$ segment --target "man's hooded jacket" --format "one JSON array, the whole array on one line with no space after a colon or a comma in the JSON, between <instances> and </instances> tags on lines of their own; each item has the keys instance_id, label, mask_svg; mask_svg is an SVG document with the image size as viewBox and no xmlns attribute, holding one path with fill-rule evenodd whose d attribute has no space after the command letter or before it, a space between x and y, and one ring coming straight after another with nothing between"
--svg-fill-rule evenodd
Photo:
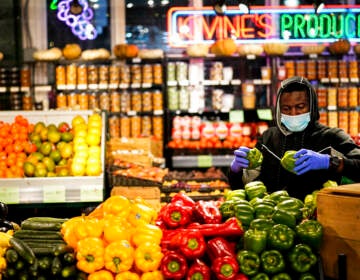
<instances>
[{"instance_id":1,"label":"man's hooded jacket","mask_svg":"<svg viewBox=\"0 0 360 280\"><path fill-rule=\"evenodd\" d=\"M282 82L278 90L274 115L275 115L275 126L268 128L258 140L256 146L263 154L263 162L260 168L253 170L245 170L236 174L230 171L229 178L232 188L242 188L248 181L258 180L262 181L270 192L282 189L287 190L290 195L302 199L308 194L315 190L321 189L323 184L329 180L336 181L339 185L343 176L356 182L360 182L360 148L355 143L350 136L341 129L337 128L330 128L319 123L319 112L316 92L308 80L302 77L293 77ZM344 168L342 174L338 174L331 170L313 170L301 175L294 174L284 169L281 165L279 160L265 149L262 143L280 158L289 150L299 150L303 148L317 152L340 156L344 159ZM301 87L305 86L309 95L310 109L311 120L305 130L300 132L289 132L281 122L280 101L280 97L286 90L289 86L293 87L296 83Z\"/></svg>"}]
</instances>

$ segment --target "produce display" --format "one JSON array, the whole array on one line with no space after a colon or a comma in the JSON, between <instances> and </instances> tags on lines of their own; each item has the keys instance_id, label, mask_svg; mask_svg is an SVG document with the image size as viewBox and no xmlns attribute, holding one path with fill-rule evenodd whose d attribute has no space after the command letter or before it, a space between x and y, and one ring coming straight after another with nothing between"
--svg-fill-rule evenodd
<instances>
[{"instance_id":1,"label":"produce display","mask_svg":"<svg viewBox=\"0 0 360 280\"><path fill-rule=\"evenodd\" d=\"M43 177L66 176L99 176L102 172L101 146L102 128L102 116L95 112L86 118L80 115L74 116L70 122L61 121L58 123L46 123L42 121L31 122L23 115L16 115L12 123L0 121L0 151L1 155L0 159L1 171L0 178Z\"/></svg>"},{"instance_id":2,"label":"produce display","mask_svg":"<svg viewBox=\"0 0 360 280\"><path fill-rule=\"evenodd\" d=\"M2 279L107 279L111 280L132 279L144 280L149 279L223 280L258 279L319 279L319 251L322 244L323 227L315 218L313 197L316 193L311 194L303 201L290 196L284 189L269 194L265 185L260 181L254 181L245 185L244 189L229 190L219 200L194 200L184 192L177 193L157 211L140 197L130 199L121 195L110 196L88 214L69 218L41 217L31 217L22 221L18 228L9 221L0 234L1 255L0 262L0 271ZM2 217L6 217L6 206Z\"/></svg>"},{"instance_id":3,"label":"produce display","mask_svg":"<svg viewBox=\"0 0 360 280\"><path fill-rule=\"evenodd\" d=\"M265 185L260 181L255 181L245 185L244 189L229 192L220 207L223 218L235 217L240 220L244 228L243 241L236 255L240 266L240 271L245 274L251 279L319 279L319 269L317 265L319 260L319 250L322 242L323 226L313 217L313 200L308 199L306 203L296 198L289 196L285 190L268 193Z\"/></svg>"}]
</instances>

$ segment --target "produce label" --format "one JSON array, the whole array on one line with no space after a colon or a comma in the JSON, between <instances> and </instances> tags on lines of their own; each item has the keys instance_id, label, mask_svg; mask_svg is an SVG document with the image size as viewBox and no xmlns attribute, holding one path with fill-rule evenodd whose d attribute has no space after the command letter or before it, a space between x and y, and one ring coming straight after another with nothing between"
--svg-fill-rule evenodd
<instances>
[{"instance_id":1,"label":"produce label","mask_svg":"<svg viewBox=\"0 0 360 280\"><path fill-rule=\"evenodd\" d=\"M212 156L202 155L200 156L198 156L198 167L209 167L213 166L212 161Z\"/></svg>"},{"instance_id":2,"label":"produce label","mask_svg":"<svg viewBox=\"0 0 360 280\"><path fill-rule=\"evenodd\" d=\"M12 187L1 187L0 189L0 193L1 201L8 204L18 204L19 202L19 189L20 188L11 186Z\"/></svg>"},{"instance_id":3,"label":"produce label","mask_svg":"<svg viewBox=\"0 0 360 280\"><path fill-rule=\"evenodd\" d=\"M44 187L43 190L43 202L47 203L62 202L66 201L66 191L65 186L57 185L56 186Z\"/></svg>"},{"instance_id":4,"label":"produce label","mask_svg":"<svg viewBox=\"0 0 360 280\"><path fill-rule=\"evenodd\" d=\"M87 185L85 186L81 186L80 191L80 201L84 202L97 201L102 201L103 199L103 190L102 186L98 185Z\"/></svg>"}]
</instances>

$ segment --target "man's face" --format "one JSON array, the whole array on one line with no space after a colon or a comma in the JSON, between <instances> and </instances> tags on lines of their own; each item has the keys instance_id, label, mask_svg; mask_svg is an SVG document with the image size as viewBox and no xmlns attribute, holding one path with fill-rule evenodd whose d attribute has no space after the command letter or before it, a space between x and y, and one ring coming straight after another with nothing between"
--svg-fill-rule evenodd
<instances>
[{"instance_id":1,"label":"man's face","mask_svg":"<svg viewBox=\"0 0 360 280\"><path fill-rule=\"evenodd\" d=\"M308 95L306 91L295 91L291 92L283 92L280 98L280 109L282 114L291 115L296 115L303 114L309 112L310 108Z\"/></svg>"}]
</instances>

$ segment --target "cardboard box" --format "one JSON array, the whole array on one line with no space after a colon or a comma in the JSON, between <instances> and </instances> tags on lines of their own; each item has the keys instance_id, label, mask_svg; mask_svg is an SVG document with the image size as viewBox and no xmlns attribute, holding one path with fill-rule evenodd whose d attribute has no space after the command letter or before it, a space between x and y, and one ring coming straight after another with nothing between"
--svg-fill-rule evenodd
<instances>
[{"instance_id":1,"label":"cardboard box","mask_svg":"<svg viewBox=\"0 0 360 280\"><path fill-rule=\"evenodd\" d=\"M360 271L360 184L352 184L322 189L318 194L317 199L317 219L324 227L324 238L322 247L320 252L322 257L325 276L338 279L339 275L338 262L338 258L339 254L345 254L347 264L346 268L348 280L352 280L359 279Z\"/></svg>"},{"instance_id":2,"label":"cardboard box","mask_svg":"<svg viewBox=\"0 0 360 280\"><path fill-rule=\"evenodd\" d=\"M158 187L151 187L143 186L145 187L137 186L115 186L117 187L113 187L111 191L111 195L122 195L130 199L134 199L137 197L139 197L143 199L151 205L155 210L159 211L161 207L160 198L160 188Z\"/></svg>"}]
</instances>

